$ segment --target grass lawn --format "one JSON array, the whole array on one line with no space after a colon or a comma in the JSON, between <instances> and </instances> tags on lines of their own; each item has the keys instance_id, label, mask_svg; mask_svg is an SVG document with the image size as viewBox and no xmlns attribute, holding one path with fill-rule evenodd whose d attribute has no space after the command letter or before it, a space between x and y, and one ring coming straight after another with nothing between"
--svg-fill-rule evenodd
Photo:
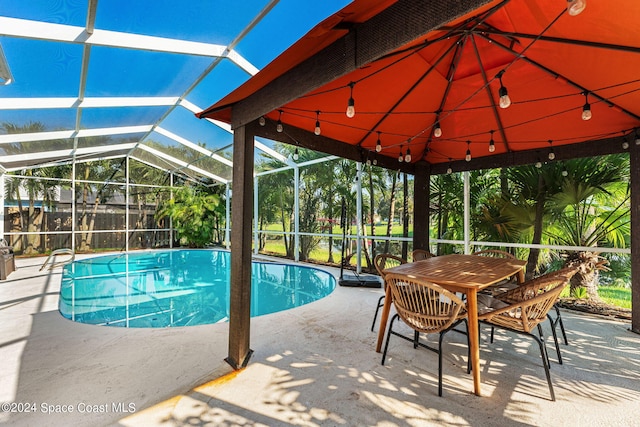
<instances>
[{"instance_id":1,"label":"grass lawn","mask_svg":"<svg viewBox=\"0 0 640 427\"><path fill-rule=\"evenodd\" d=\"M618 307L631 309L631 289L617 286L599 286L598 291L599 297L606 303ZM567 286L560 295L561 298L569 298L569 287Z\"/></svg>"},{"instance_id":2,"label":"grass lawn","mask_svg":"<svg viewBox=\"0 0 640 427\"><path fill-rule=\"evenodd\" d=\"M619 307L631 309L631 288L626 288L610 286L600 286L598 289L599 296L607 303Z\"/></svg>"}]
</instances>

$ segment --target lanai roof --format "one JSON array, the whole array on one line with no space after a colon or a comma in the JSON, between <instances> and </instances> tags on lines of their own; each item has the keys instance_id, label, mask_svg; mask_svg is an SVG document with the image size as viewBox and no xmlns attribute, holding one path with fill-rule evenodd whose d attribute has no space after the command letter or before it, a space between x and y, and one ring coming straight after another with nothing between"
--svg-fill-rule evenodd
<instances>
[{"instance_id":1,"label":"lanai roof","mask_svg":"<svg viewBox=\"0 0 640 427\"><path fill-rule=\"evenodd\" d=\"M12 124L11 132L0 127L0 173L75 161L129 156L147 164L197 180L228 183L232 173L232 139L229 126L221 122L197 120L193 115L206 106L211 98L220 98L248 79L322 19L347 4L347 0L304 2L292 0L254 0L247 2L218 2L199 0L186 2L164 1L85 0L56 2L45 0L24 1L10 0L0 4L0 124ZM262 140L256 145L261 154L274 155L269 142Z\"/></svg>"}]
</instances>

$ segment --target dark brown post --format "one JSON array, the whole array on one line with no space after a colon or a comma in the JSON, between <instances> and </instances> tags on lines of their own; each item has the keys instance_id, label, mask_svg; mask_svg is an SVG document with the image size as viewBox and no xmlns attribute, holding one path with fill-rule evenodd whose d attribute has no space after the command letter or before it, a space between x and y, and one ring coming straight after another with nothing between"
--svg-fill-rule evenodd
<instances>
[{"instance_id":1,"label":"dark brown post","mask_svg":"<svg viewBox=\"0 0 640 427\"><path fill-rule=\"evenodd\" d=\"M631 192L631 253L632 307L632 321L631 330L640 334L640 146L631 143L630 152L630 170Z\"/></svg>"},{"instance_id":2,"label":"dark brown post","mask_svg":"<svg viewBox=\"0 0 640 427\"><path fill-rule=\"evenodd\" d=\"M413 233L413 249L423 249L430 250L429 245L429 214L430 209L429 205L430 193L430 165L425 162L420 162L416 164L414 178L414 210L413 214L414 218Z\"/></svg>"},{"instance_id":3,"label":"dark brown post","mask_svg":"<svg viewBox=\"0 0 640 427\"><path fill-rule=\"evenodd\" d=\"M234 130L233 169L233 175L231 209L231 261L230 284L229 335L228 357L224 360L237 370L246 366L251 356L250 341L251 278L251 267L253 196L254 140L253 134L247 131L246 126L240 126Z\"/></svg>"}]
</instances>

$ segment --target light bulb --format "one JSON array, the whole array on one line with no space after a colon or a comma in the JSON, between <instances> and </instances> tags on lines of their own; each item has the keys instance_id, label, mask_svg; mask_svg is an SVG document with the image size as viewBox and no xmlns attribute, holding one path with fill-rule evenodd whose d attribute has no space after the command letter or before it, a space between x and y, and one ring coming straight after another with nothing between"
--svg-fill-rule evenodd
<instances>
[{"instance_id":1,"label":"light bulb","mask_svg":"<svg viewBox=\"0 0 640 427\"><path fill-rule=\"evenodd\" d=\"M635 140L635 145L640 145L640 135L636 135Z\"/></svg>"},{"instance_id":2,"label":"light bulb","mask_svg":"<svg viewBox=\"0 0 640 427\"><path fill-rule=\"evenodd\" d=\"M542 167L542 163L539 161L538 160L535 164L536 169L537 168L541 168Z\"/></svg>"},{"instance_id":3,"label":"light bulb","mask_svg":"<svg viewBox=\"0 0 640 427\"><path fill-rule=\"evenodd\" d=\"M565 169L563 169L561 173L563 177L569 176L568 175L568 171Z\"/></svg>"},{"instance_id":4,"label":"light bulb","mask_svg":"<svg viewBox=\"0 0 640 427\"><path fill-rule=\"evenodd\" d=\"M412 158L411 156L410 149L407 149L407 151L405 157L405 162L411 162L411 158Z\"/></svg>"},{"instance_id":5,"label":"light bulb","mask_svg":"<svg viewBox=\"0 0 640 427\"><path fill-rule=\"evenodd\" d=\"M568 0L567 5L567 10L569 15L574 16L575 16L581 13L586 7L586 0Z\"/></svg>"},{"instance_id":6,"label":"light bulb","mask_svg":"<svg viewBox=\"0 0 640 427\"><path fill-rule=\"evenodd\" d=\"M353 118L355 115L355 111L354 100L351 96L348 101L348 106L346 110L346 116L349 118Z\"/></svg>"},{"instance_id":7,"label":"light bulb","mask_svg":"<svg viewBox=\"0 0 640 427\"><path fill-rule=\"evenodd\" d=\"M404 157L401 151L398 158L398 160L401 164L402 163L404 159Z\"/></svg>"},{"instance_id":8,"label":"light bulb","mask_svg":"<svg viewBox=\"0 0 640 427\"><path fill-rule=\"evenodd\" d=\"M550 151L548 155L549 160L554 160L555 158L555 153L552 151Z\"/></svg>"},{"instance_id":9,"label":"light bulb","mask_svg":"<svg viewBox=\"0 0 640 427\"><path fill-rule=\"evenodd\" d=\"M260 116L259 121L259 125L261 126L265 126L266 122L266 120L264 116Z\"/></svg>"},{"instance_id":10,"label":"light bulb","mask_svg":"<svg viewBox=\"0 0 640 427\"><path fill-rule=\"evenodd\" d=\"M504 86L501 86L499 90L499 97L500 95L499 104L500 108L506 109L507 108L511 105L511 101L507 90Z\"/></svg>"},{"instance_id":11,"label":"light bulb","mask_svg":"<svg viewBox=\"0 0 640 427\"><path fill-rule=\"evenodd\" d=\"M434 137L438 138L442 136L442 131L440 126L439 123L436 123L433 133Z\"/></svg>"},{"instance_id":12,"label":"light bulb","mask_svg":"<svg viewBox=\"0 0 640 427\"><path fill-rule=\"evenodd\" d=\"M622 148L626 150L627 149L629 148L629 143L625 140L624 142L623 140L622 147Z\"/></svg>"},{"instance_id":13,"label":"light bulb","mask_svg":"<svg viewBox=\"0 0 640 427\"><path fill-rule=\"evenodd\" d=\"M378 141L376 143L375 151L377 152L381 152L382 148L379 138Z\"/></svg>"},{"instance_id":14,"label":"light bulb","mask_svg":"<svg viewBox=\"0 0 640 427\"><path fill-rule=\"evenodd\" d=\"M374 164L372 165L377 165L377 160L378 159L374 158L372 163Z\"/></svg>"},{"instance_id":15,"label":"light bulb","mask_svg":"<svg viewBox=\"0 0 640 427\"><path fill-rule=\"evenodd\" d=\"M370 166L372 162L370 161L372 160L367 158L366 163L369 167Z\"/></svg>"},{"instance_id":16,"label":"light bulb","mask_svg":"<svg viewBox=\"0 0 640 427\"><path fill-rule=\"evenodd\" d=\"M299 158L299 154L297 146L294 151L293 158L293 159L297 161Z\"/></svg>"},{"instance_id":17,"label":"light bulb","mask_svg":"<svg viewBox=\"0 0 640 427\"><path fill-rule=\"evenodd\" d=\"M451 174L452 173L452 169L450 165L447 169L447 174Z\"/></svg>"},{"instance_id":18,"label":"light bulb","mask_svg":"<svg viewBox=\"0 0 640 427\"><path fill-rule=\"evenodd\" d=\"M589 103L585 103L584 107L583 105L582 120L587 121L591 119L592 118L592 114Z\"/></svg>"},{"instance_id":19,"label":"light bulb","mask_svg":"<svg viewBox=\"0 0 640 427\"><path fill-rule=\"evenodd\" d=\"M321 134L321 130L319 121L316 121L314 132L315 135L319 136Z\"/></svg>"},{"instance_id":20,"label":"light bulb","mask_svg":"<svg viewBox=\"0 0 640 427\"><path fill-rule=\"evenodd\" d=\"M279 120L276 127L277 132L282 133L283 131L283 125L281 121Z\"/></svg>"},{"instance_id":21,"label":"light bulb","mask_svg":"<svg viewBox=\"0 0 640 427\"><path fill-rule=\"evenodd\" d=\"M465 160L465 161L470 162L471 160L471 153L469 148L466 153Z\"/></svg>"},{"instance_id":22,"label":"light bulb","mask_svg":"<svg viewBox=\"0 0 640 427\"><path fill-rule=\"evenodd\" d=\"M495 146L494 141L495 140L491 139L489 145L488 151L492 153L495 152Z\"/></svg>"}]
</instances>

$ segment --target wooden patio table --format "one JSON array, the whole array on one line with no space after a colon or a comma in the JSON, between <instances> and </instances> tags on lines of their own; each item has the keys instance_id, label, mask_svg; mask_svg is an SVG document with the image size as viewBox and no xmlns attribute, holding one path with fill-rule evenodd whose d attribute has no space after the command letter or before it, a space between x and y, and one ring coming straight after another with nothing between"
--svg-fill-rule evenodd
<instances>
[{"instance_id":1,"label":"wooden patio table","mask_svg":"<svg viewBox=\"0 0 640 427\"><path fill-rule=\"evenodd\" d=\"M415 262L402 264L385 270L386 272L418 277L437 284L453 292L460 292L466 294L466 301L468 317L468 329L475 395L481 396L480 383L479 348L477 292L491 285L516 274L519 283L524 283L524 268L527 262L523 260L471 255L450 254L452 255L437 256ZM381 318L376 350L380 352L384 338L391 304L391 298L389 287L385 287L385 298Z\"/></svg>"}]
</instances>

